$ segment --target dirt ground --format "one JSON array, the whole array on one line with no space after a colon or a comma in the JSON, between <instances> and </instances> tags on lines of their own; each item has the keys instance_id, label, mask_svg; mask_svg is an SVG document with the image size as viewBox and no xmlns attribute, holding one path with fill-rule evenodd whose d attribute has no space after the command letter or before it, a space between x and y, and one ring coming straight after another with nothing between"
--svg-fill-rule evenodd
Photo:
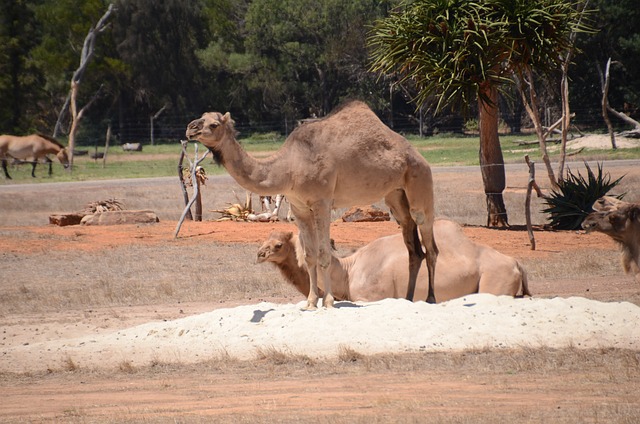
<instances>
[{"instance_id":1,"label":"dirt ground","mask_svg":"<svg viewBox=\"0 0 640 424\"><path fill-rule=\"evenodd\" d=\"M0 421L10 423L64 422L69 423L154 422L249 422L280 423L299 422L360 423L383 422L440 422L449 423L546 422L563 423L586 422L638 422L640 415L640 352L609 349L583 350L473 350L463 352L365 356L350 351L333 361L313 361L303 357L285 357L267 349L253 361L239 361L228 358L209 358L196 365L158 362L142 368L134 368L125 360L93 369L79 367L72 358L46 372L0 373ZM163 218L159 224L95 227L36 225L0 227L0 258L29 256L37 252L68 252L69 257L131 246L177 245L186 252L207 243L256 248L273 229L296 229L292 223L187 222L176 240L172 239L177 221ZM470 239L493 247L528 264L561 263L556 258L605 257L614 264L605 271L585 271L590 278L576 277L558 271L558 278L539 278L533 269L529 289L538 297L579 296L602 301L628 301L640 305L640 287L620 270L617 246L605 235L574 232L535 231L537 250L531 250L527 232L517 226L511 230L494 230L472 225L463 227ZM151 321L171 320L216 309L261 301L296 302L302 299L293 294L280 297L264 296L259 298L100 307L13 313L0 312L0 364L3 346L34 343L56 337L66 338L117 331ZM398 232L396 223L337 223L332 224L332 236L339 245L355 248L381 236ZM0 276L8 271L7 266L0 264Z\"/></svg>"}]
</instances>

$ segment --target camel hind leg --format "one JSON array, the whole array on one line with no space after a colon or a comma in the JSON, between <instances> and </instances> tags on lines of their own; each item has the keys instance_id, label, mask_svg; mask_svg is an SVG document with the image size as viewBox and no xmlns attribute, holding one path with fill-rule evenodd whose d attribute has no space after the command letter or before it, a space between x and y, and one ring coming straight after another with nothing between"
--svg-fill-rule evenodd
<instances>
[{"instance_id":1,"label":"camel hind leg","mask_svg":"<svg viewBox=\"0 0 640 424\"><path fill-rule=\"evenodd\" d=\"M418 234L417 226L410 213L408 200L403 190L397 190L385 196L385 201L394 217L401 226L402 230L403 238L409 254L409 279L406 296L407 300L413 301L418 273L424 256L421 243ZM433 289L430 277L429 286L430 297L433 297Z\"/></svg>"},{"instance_id":2,"label":"camel hind leg","mask_svg":"<svg viewBox=\"0 0 640 424\"><path fill-rule=\"evenodd\" d=\"M435 286L435 271L438 253L438 249L435 241L433 228L435 217L435 210L431 169L425 163L425 167L417 169L412 177L408 179L405 188L405 194L408 204L409 212L419 231L422 244L426 258L429 277L429 286L428 295L426 301L429 303L436 303L434 290Z\"/></svg>"}]
</instances>

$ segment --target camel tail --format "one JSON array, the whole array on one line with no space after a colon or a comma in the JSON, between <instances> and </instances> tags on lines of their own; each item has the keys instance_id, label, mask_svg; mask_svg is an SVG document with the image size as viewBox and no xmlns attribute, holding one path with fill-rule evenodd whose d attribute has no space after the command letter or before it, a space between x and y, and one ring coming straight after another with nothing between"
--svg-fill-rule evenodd
<instances>
[{"instance_id":1,"label":"camel tail","mask_svg":"<svg viewBox=\"0 0 640 424\"><path fill-rule=\"evenodd\" d=\"M522 297L528 296L530 297L532 296L530 290L529 292L528 283L528 278L526 270L523 268L519 261L517 263L518 270L519 270L522 277L521 286L522 284Z\"/></svg>"}]
</instances>

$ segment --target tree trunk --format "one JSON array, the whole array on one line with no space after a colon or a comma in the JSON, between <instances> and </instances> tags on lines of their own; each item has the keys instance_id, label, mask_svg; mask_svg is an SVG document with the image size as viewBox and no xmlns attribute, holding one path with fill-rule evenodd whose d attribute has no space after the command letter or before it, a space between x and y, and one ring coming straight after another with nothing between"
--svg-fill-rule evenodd
<instances>
[{"instance_id":1,"label":"tree trunk","mask_svg":"<svg viewBox=\"0 0 640 424\"><path fill-rule=\"evenodd\" d=\"M480 144L479 157L487 205L487 226L500 227L508 226L508 217L502 194L506 186L505 167L498 134L498 125L499 121L498 110L498 93L496 88L486 83L486 86L481 88L483 95L479 97ZM488 99L488 102L482 99Z\"/></svg>"}]
</instances>

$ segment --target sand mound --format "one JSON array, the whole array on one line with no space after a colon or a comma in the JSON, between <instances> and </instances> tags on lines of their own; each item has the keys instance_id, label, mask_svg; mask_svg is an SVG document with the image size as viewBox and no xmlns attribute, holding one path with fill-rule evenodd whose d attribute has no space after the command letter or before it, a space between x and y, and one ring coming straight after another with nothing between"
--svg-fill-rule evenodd
<instances>
[{"instance_id":1,"label":"sand mound","mask_svg":"<svg viewBox=\"0 0 640 424\"><path fill-rule=\"evenodd\" d=\"M582 148L593 149L610 149L612 148L610 136L607 134L592 134L567 141L567 150L578 150ZM640 139L631 138L620 136L616 136L615 139L617 148L633 148L640 147ZM553 149L559 149L559 146L553 146Z\"/></svg>"},{"instance_id":2,"label":"sand mound","mask_svg":"<svg viewBox=\"0 0 640 424\"><path fill-rule=\"evenodd\" d=\"M459 350L474 348L561 347L640 349L640 307L627 302L601 302L579 297L544 299L529 298L523 299L477 294L436 305L392 299L371 303L338 302L335 309L301 310L304 302L297 304L262 303L218 310L167 322L153 322L108 334L14 346L4 349L0 358L0 369L6 371L34 371L34 367L44 370L57 368L70 359L80 367L108 367L127 362L133 365L147 365L154 361L193 363L227 354L233 358L252 359L260 349L274 349L281 352L306 355L313 358L336 357L345 346L363 354Z\"/></svg>"}]
</instances>

